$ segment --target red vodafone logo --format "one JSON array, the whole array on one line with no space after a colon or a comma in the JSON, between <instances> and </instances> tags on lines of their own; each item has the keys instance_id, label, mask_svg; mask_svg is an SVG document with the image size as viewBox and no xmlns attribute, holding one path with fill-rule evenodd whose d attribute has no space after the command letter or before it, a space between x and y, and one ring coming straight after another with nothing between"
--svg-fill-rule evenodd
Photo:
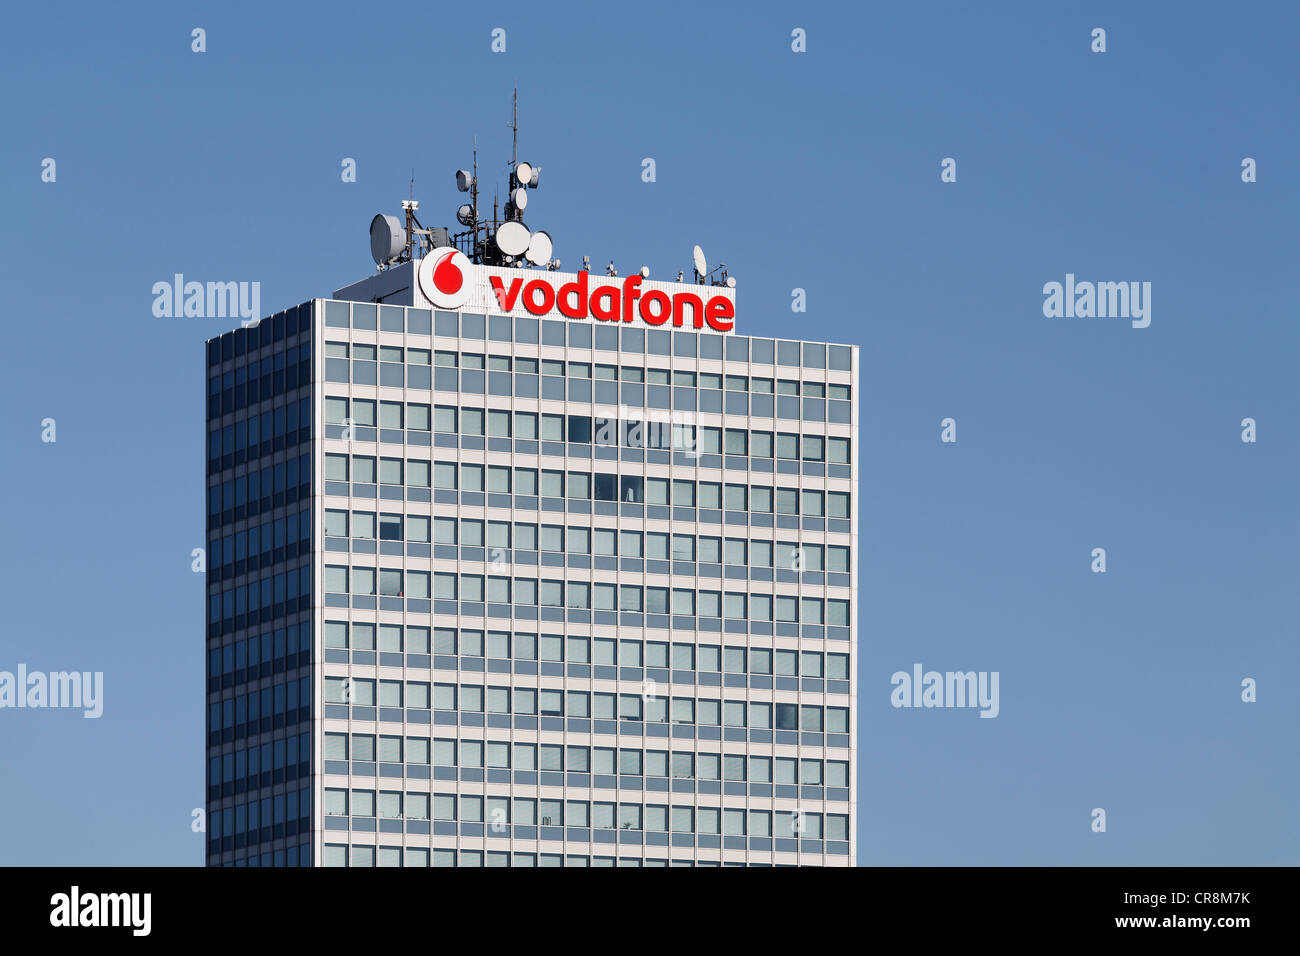
<instances>
[{"instance_id":1,"label":"red vodafone logo","mask_svg":"<svg viewBox=\"0 0 1300 956\"><path fill-rule=\"evenodd\" d=\"M726 295L715 295L707 298L690 291L669 292L658 289L640 290L642 276L635 274L626 277L621 284L591 284L589 271L578 272L576 281L555 286L545 279L537 278L525 283L523 278L512 278L507 286L500 276L489 276L491 289L501 309L508 313L520 306L533 315L542 316L556 310L568 318L632 323L635 319L652 326L706 328L720 332L733 331L735 314L733 302Z\"/></svg>"},{"instance_id":2,"label":"red vodafone logo","mask_svg":"<svg viewBox=\"0 0 1300 956\"><path fill-rule=\"evenodd\" d=\"M457 249L445 247L435 250L420 261L417 275L420 291L435 307L446 309L457 308L466 302L471 292L470 273L470 263L467 257Z\"/></svg>"}]
</instances>

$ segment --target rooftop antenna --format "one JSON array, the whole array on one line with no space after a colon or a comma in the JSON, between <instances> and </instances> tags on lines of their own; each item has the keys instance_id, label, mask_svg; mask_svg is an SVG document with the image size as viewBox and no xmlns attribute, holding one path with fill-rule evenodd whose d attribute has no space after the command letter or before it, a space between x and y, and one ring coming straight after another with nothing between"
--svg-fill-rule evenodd
<instances>
[{"instance_id":1,"label":"rooftop antenna","mask_svg":"<svg viewBox=\"0 0 1300 956\"><path fill-rule=\"evenodd\" d=\"M523 223L523 212L529 201L528 192L538 187L540 167L518 160L518 95L516 86L512 95L512 113L509 125L512 132L512 153L508 178L508 189L503 206L499 193L494 192L491 218L481 218L478 207L477 158L477 138L474 139L473 170L459 170L456 175L458 190L470 193L470 202L458 207L456 219L465 230L452 237L451 243L476 264L519 267L534 266L555 270L560 261L552 258L553 246L550 235L543 230L531 231Z\"/></svg>"},{"instance_id":2,"label":"rooftop antenna","mask_svg":"<svg viewBox=\"0 0 1300 956\"><path fill-rule=\"evenodd\" d=\"M706 259L700 245L695 245L692 252L695 283L735 288L736 284L735 278L728 275L726 262L709 271ZM682 278L682 273L679 272L679 282Z\"/></svg>"},{"instance_id":3,"label":"rooftop antenna","mask_svg":"<svg viewBox=\"0 0 1300 956\"><path fill-rule=\"evenodd\" d=\"M475 236L475 251L477 254L478 216L477 160L477 136L473 136L471 200L474 236ZM479 256L475 255L473 260L477 261Z\"/></svg>"},{"instance_id":4,"label":"rooftop antenna","mask_svg":"<svg viewBox=\"0 0 1300 956\"><path fill-rule=\"evenodd\" d=\"M414 167L411 171L409 194L409 200L401 204L405 214L405 232L406 236L405 251L405 259L411 259L415 240L415 230L418 226L414 214L418 209L418 203L414 199Z\"/></svg>"}]
</instances>

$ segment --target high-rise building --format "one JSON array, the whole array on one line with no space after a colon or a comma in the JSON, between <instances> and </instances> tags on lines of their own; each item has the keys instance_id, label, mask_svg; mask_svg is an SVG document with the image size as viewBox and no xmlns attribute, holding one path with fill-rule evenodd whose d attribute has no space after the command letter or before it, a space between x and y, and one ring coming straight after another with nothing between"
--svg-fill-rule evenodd
<instances>
[{"instance_id":1,"label":"high-rise building","mask_svg":"<svg viewBox=\"0 0 1300 956\"><path fill-rule=\"evenodd\" d=\"M366 866L850 865L854 860L858 347L741 335L732 285L695 273L696 282L665 282L490 263L431 241L421 256L396 241L370 278L208 341L208 864Z\"/></svg>"}]
</instances>

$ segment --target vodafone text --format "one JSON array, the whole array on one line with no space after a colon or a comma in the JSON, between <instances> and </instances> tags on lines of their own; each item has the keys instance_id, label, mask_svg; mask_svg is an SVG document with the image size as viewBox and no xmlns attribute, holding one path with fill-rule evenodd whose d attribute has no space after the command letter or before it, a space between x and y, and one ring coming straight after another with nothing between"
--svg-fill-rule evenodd
<instances>
[{"instance_id":1,"label":"vodafone text","mask_svg":"<svg viewBox=\"0 0 1300 956\"><path fill-rule=\"evenodd\" d=\"M690 326L697 329L707 326L714 331L725 332L734 329L734 304L724 295L715 295L706 300L692 292L667 292L656 289L647 290L643 296L640 287L642 277L637 274L626 276L621 285L601 284L589 288L590 272L578 272L576 281L553 287L549 281L539 278L524 283L523 277L511 279L508 288L499 276L489 276L492 290L503 311L510 313L518 303L531 314L542 316L555 309L568 318L631 322L637 317L648 325L682 327L686 322L686 312L690 310Z\"/></svg>"}]
</instances>

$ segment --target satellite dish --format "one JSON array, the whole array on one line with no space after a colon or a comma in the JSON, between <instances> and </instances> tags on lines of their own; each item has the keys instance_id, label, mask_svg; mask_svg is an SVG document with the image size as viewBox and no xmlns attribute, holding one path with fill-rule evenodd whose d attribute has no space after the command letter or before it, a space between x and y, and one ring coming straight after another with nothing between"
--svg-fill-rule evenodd
<instances>
[{"instance_id":1,"label":"satellite dish","mask_svg":"<svg viewBox=\"0 0 1300 956\"><path fill-rule=\"evenodd\" d=\"M693 246L693 261L695 270L699 275L703 276L707 274L707 263L703 251L699 245Z\"/></svg>"},{"instance_id":2,"label":"satellite dish","mask_svg":"<svg viewBox=\"0 0 1300 956\"><path fill-rule=\"evenodd\" d=\"M726 281L726 287L734 289L736 286L736 279L733 277L728 277Z\"/></svg>"},{"instance_id":3,"label":"satellite dish","mask_svg":"<svg viewBox=\"0 0 1300 956\"><path fill-rule=\"evenodd\" d=\"M470 204L462 204L457 211L457 219L459 223L465 226L472 226L474 223L473 208Z\"/></svg>"},{"instance_id":4,"label":"satellite dish","mask_svg":"<svg viewBox=\"0 0 1300 956\"><path fill-rule=\"evenodd\" d=\"M457 187L460 192L468 192L474 183L474 177L468 170L457 170L456 177Z\"/></svg>"},{"instance_id":5,"label":"satellite dish","mask_svg":"<svg viewBox=\"0 0 1300 956\"><path fill-rule=\"evenodd\" d=\"M523 223L516 221L509 221L502 224L497 230L495 237L496 244L502 253L508 256L518 256L522 254L528 249L531 239L529 231Z\"/></svg>"},{"instance_id":6,"label":"satellite dish","mask_svg":"<svg viewBox=\"0 0 1300 956\"><path fill-rule=\"evenodd\" d=\"M516 179L522 184L530 184L534 174L533 167L528 162L519 162L515 170Z\"/></svg>"},{"instance_id":7,"label":"satellite dish","mask_svg":"<svg viewBox=\"0 0 1300 956\"><path fill-rule=\"evenodd\" d=\"M650 269L646 266L642 266L639 271L639 274L644 278L648 278L650 273Z\"/></svg>"},{"instance_id":8,"label":"satellite dish","mask_svg":"<svg viewBox=\"0 0 1300 956\"><path fill-rule=\"evenodd\" d=\"M377 265L382 265L392 260L405 249L407 240L405 229L399 220L391 215L377 214L372 220L370 227L370 243L372 256Z\"/></svg>"},{"instance_id":9,"label":"satellite dish","mask_svg":"<svg viewBox=\"0 0 1300 956\"><path fill-rule=\"evenodd\" d=\"M528 198L527 190L523 187L519 187L512 193L512 200L516 209L521 211L525 209L527 204Z\"/></svg>"},{"instance_id":10,"label":"satellite dish","mask_svg":"<svg viewBox=\"0 0 1300 956\"><path fill-rule=\"evenodd\" d=\"M540 167L534 167L532 169L531 177L527 185L531 188L537 188L539 183Z\"/></svg>"},{"instance_id":11,"label":"satellite dish","mask_svg":"<svg viewBox=\"0 0 1300 956\"><path fill-rule=\"evenodd\" d=\"M552 238L544 231L539 230L532 235L525 254L528 261L536 265L542 266L549 263L553 249Z\"/></svg>"}]
</instances>

